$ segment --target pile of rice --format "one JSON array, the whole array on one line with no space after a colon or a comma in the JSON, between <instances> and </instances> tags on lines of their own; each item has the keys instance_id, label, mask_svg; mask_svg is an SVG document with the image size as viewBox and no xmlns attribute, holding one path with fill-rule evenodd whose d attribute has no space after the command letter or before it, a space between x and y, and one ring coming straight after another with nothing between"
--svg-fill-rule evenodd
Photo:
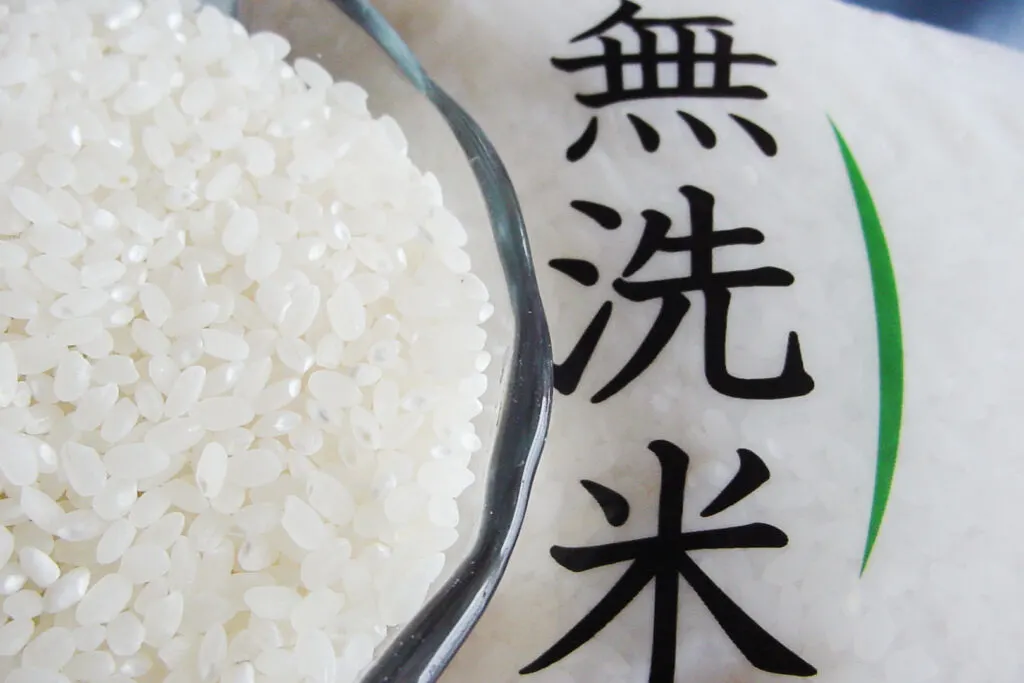
<instances>
[{"instance_id":1,"label":"pile of rice","mask_svg":"<svg viewBox=\"0 0 1024 683\"><path fill-rule=\"evenodd\" d=\"M444 207L437 179L414 168L395 120L369 116L364 91L305 59L287 65L288 41L268 33L249 36L238 23L191 0L14 0L0 6L0 603L0 677L8 683L139 682L349 682L365 669L389 628L407 621L422 604L457 534L459 494L472 482L468 460L482 445L471 421L481 412L489 358L481 325L493 312L484 283L470 271L465 229Z\"/></svg>"}]
</instances>

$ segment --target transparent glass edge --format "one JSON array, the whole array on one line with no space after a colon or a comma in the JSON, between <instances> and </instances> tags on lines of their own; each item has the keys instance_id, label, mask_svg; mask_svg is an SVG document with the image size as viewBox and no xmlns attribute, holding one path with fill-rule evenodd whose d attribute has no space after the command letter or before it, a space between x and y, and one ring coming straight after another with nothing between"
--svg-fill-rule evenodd
<instances>
[{"instance_id":1,"label":"transparent glass edge","mask_svg":"<svg viewBox=\"0 0 1024 683\"><path fill-rule=\"evenodd\" d=\"M410 48L374 7L363 0L329 0L380 46L407 80L432 102L462 147L482 195L505 277L515 326L507 372L510 379L502 401L492 461L488 467L484 503L476 538L466 557L409 624L405 625L360 680L365 683L434 683L468 637L497 588L521 529L530 492L547 434L554 380L550 337L522 215L514 185L493 144L460 105L429 78ZM204 0L243 21L244 7L240 0Z\"/></svg>"},{"instance_id":2,"label":"transparent glass edge","mask_svg":"<svg viewBox=\"0 0 1024 683\"><path fill-rule=\"evenodd\" d=\"M328 0L373 39L398 67L403 76L435 106L456 138L469 163L485 203L509 295L514 321L512 352L507 363L508 382L501 405L479 529L468 554L411 621L402 628L361 679L362 683L435 683L465 641L495 592L521 530L529 495L547 433L553 389L553 367L551 343L521 209L511 178L491 142L469 114L427 75L415 55L385 18L365 0ZM239 0L202 0L244 22L244 3Z\"/></svg>"},{"instance_id":3,"label":"transparent glass edge","mask_svg":"<svg viewBox=\"0 0 1024 683\"><path fill-rule=\"evenodd\" d=\"M512 354L508 365L509 382L504 396L487 483L481 525L467 557L363 676L364 683L433 683L441 675L483 613L501 579L522 526L529 494L547 433L553 389L553 366L550 337L537 282L523 216L511 178L490 141L468 113L426 74L413 53L383 16L364 0L330 0L378 43L409 81L432 102L444 118L466 156L483 196L509 293L515 325Z\"/></svg>"}]
</instances>

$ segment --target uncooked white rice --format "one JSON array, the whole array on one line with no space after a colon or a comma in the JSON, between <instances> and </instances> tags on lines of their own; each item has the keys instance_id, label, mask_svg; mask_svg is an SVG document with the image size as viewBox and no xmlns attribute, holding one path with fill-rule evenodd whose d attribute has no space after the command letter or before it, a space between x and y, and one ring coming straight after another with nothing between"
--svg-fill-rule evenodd
<instances>
[{"instance_id":1,"label":"uncooked white rice","mask_svg":"<svg viewBox=\"0 0 1024 683\"><path fill-rule=\"evenodd\" d=\"M354 681L390 628L408 620L422 604L457 534L459 494L473 481L467 463L482 444L471 421L480 413L489 359L481 326L493 312L485 285L469 271L465 230L444 207L436 178L416 170L407 157L405 140L394 120L369 116L363 91L304 58L288 66L288 41L267 33L249 36L238 23L191 0L13 0L0 6L0 517L0 670L6 683Z\"/></svg>"}]
</instances>

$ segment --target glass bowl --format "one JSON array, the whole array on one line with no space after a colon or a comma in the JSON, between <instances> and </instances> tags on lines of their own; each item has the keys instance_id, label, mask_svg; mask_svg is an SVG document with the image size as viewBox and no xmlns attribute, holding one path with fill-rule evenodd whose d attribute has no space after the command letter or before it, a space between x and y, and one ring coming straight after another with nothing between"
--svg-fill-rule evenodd
<instances>
[{"instance_id":1,"label":"glass bowl","mask_svg":"<svg viewBox=\"0 0 1024 683\"><path fill-rule=\"evenodd\" d=\"M460 499L459 541L448 552L446 568L429 599L410 622L387 637L361 680L367 683L428 683L437 680L482 614L503 573L521 527L532 481L548 427L553 381L551 347L522 216L511 180L490 142L470 116L427 75L411 51L380 13L364 0L204 0L238 19L251 32L274 31L292 42L291 58L306 57L317 60L339 80L351 80L368 90L370 110L396 118L408 138L410 155L419 168L435 173L444 191L445 204L466 226L475 273L487 284L497 312L488 323L488 350L492 355L485 412L476 422L487 456L474 458L477 481Z\"/></svg>"}]
</instances>

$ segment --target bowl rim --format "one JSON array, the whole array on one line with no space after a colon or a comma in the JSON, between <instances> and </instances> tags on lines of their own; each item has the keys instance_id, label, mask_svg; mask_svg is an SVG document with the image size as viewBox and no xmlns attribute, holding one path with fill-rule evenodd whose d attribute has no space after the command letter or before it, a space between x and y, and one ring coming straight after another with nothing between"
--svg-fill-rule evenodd
<instances>
[{"instance_id":1,"label":"bowl rim","mask_svg":"<svg viewBox=\"0 0 1024 683\"><path fill-rule=\"evenodd\" d=\"M498 586L521 531L530 494L548 431L554 383L554 369L550 336L519 199L504 163L480 126L443 88L433 81L402 37L368 0L323 0L338 9L374 40L396 66L403 77L434 105L456 138L469 163L484 201L508 292L514 324L512 350L505 373L508 379L502 399L477 534L466 556L412 620L398 630L396 636L361 677L361 683L434 683L442 674L481 617ZM220 6L237 19L243 19L245 3L261 0L200 0Z\"/></svg>"}]
</instances>

